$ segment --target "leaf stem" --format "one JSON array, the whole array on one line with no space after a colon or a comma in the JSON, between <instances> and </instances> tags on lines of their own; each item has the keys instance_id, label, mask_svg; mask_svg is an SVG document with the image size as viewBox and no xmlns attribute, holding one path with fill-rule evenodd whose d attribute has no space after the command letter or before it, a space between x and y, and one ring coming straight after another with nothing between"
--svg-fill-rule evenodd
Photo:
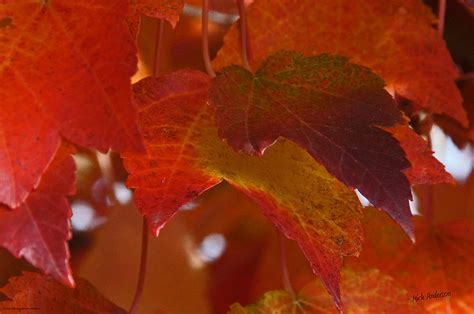
<instances>
[{"instance_id":1,"label":"leaf stem","mask_svg":"<svg viewBox=\"0 0 474 314\"><path fill-rule=\"evenodd\" d=\"M209 0L203 0L202 11L202 47L202 53L205 66L207 72L211 77L215 77L217 75L216 74L212 68L212 67L209 54L209 44L208 27L208 23L209 17L208 19L209 11Z\"/></svg>"},{"instance_id":2,"label":"leaf stem","mask_svg":"<svg viewBox=\"0 0 474 314\"><path fill-rule=\"evenodd\" d=\"M442 36L443 38L445 22L446 8L446 0L439 0L438 3L438 32L441 38Z\"/></svg>"},{"instance_id":3,"label":"leaf stem","mask_svg":"<svg viewBox=\"0 0 474 314\"><path fill-rule=\"evenodd\" d=\"M248 59L248 33L245 8L244 0L237 0L238 8L240 19L240 29L241 49L241 53L242 63L245 68L250 71L251 70Z\"/></svg>"},{"instance_id":4,"label":"leaf stem","mask_svg":"<svg viewBox=\"0 0 474 314\"><path fill-rule=\"evenodd\" d=\"M157 77L159 73L160 61L161 51L162 41L164 26L164 20L160 19L157 24L157 28L155 42L155 53L154 57L153 74L154 77Z\"/></svg>"},{"instance_id":5,"label":"leaf stem","mask_svg":"<svg viewBox=\"0 0 474 314\"><path fill-rule=\"evenodd\" d=\"M113 189L113 185L115 181L115 173L112 160L111 151L105 154L98 151L95 152L97 162L102 175L102 177L105 182L107 197L107 206L114 206L119 203L117 199Z\"/></svg>"},{"instance_id":6,"label":"leaf stem","mask_svg":"<svg viewBox=\"0 0 474 314\"><path fill-rule=\"evenodd\" d=\"M288 268L286 254L285 241L285 237L282 232L278 231L279 237L280 262L281 264L282 274L282 278L284 289L291 294L294 295L294 290L292 286L290 281Z\"/></svg>"},{"instance_id":7,"label":"leaf stem","mask_svg":"<svg viewBox=\"0 0 474 314\"><path fill-rule=\"evenodd\" d=\"M147 265L148 245L148 230L145 217L143 217L142 228L142 236L141 253L140 262L139 275L134 297L132 304L129 311L129 314L133 314L137 313L138 306L140 302L143 292L144 285Z\"/></svg>"}]
</instances>

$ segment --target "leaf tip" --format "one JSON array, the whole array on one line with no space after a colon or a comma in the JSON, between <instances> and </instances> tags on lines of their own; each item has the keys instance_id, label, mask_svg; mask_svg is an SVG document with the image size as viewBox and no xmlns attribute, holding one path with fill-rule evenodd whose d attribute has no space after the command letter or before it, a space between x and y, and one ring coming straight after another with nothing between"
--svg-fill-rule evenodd
<instances>
[{"instance_id":1,"label":"leaf tip","mask_svg":"<svg viewBox=\"0 0 474 314\"><path fill-rule=\"evenodd\" d=\"M76 283L73 277L71 272L69 272L66 277L64 282L67 286L71 288L75 288L76 287Z\"/></svg>"},{"instance_id":2,"label":"leaf tip","mask_svg":"<svg viewBox=\"0 0 474 314\"><path fill-rule=\"evenodd\" d=\"M412 243L416 243L416 239L414 231L413 223L412 222L410 218L410 221L407 223L401 223L401 227L402 227L404 231L410 239Z\"/></svg>"}]
</instances>

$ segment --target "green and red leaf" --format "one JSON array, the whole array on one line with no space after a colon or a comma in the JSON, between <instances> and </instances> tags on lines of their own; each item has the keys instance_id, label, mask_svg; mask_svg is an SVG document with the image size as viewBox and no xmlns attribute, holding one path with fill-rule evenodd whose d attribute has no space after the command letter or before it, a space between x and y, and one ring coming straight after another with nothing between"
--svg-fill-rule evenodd
<instances>
[{"instance_id":1,"label":"green and red leaf","mask_svg":"<svg viewBox=\"0 0 474 314\"><path fill-rule=\"evenodd\" d=\"M353 192L340 183L298 146L288 141L281 141L269 148L263 157L239 155L219 139L214 121L214 112L207 102L210 79L207 75L194 71L184 70L158 79L147 78L134 85L135 101L139 109L140 125L143 131L147 154L123 154L125 166L130 175L127 181L128 186L135 189L135 202L146 218L155 235L175 213L179 207L224 179L254 199L261 206L264 213L288 238L297 241L311 264L315 273L319 275L338 305L341 306L338 284L339 274L343 256L357 254L361 240L358 220L361 213L360 205Z\"/></svg>"},{"instance_id":2,"label":"green and red leaf","mask_svg":"<svg viewBox=\"0 0 474 314\"><path fill-rule=\"evenodd\" d=\"M325 55L306 57L294 52L282 51L269 56L257 70L255 75L238 66L227 67L213 82L210 90L209 103L216 108L216 120L220 137L236 150L259 156L282 136L301 146L317 161L342 182L351 188L356 188L374 205L384 210L403 227L407 234L413 237L411 218L408 202L411 198L410 185L402 171L410 166L398 141L381 128L402 124L404 120L393 99L384 89L384 82L367 68L352 64L344 57Z\"/></svg>"}]
</instances>

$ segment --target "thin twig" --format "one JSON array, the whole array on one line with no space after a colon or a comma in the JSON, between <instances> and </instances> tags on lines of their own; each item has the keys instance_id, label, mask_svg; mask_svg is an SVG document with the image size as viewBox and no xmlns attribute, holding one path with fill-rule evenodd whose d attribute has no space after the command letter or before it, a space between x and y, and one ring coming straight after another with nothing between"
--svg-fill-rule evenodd
<instances>
[{"instance_id":1,"label":"thin twig","mask_svg":"<svg viewBox=\"0 0 474 314\"><path fill-rule=\"evenodd\" d=\"M287 263L286 255L285 242L285 237L282 232L278 232L279 236L280 261L281 265L282 273L282 278L284 289L291 294L294 295L294 290L291 284Z\"/></svg>"},{"instance_id":2,"label":"thin twig","mask_svg":"<svg viewBox=\"0 0 474 314\"><path fill-rule=\"evenodd\" d=\"M242 63L245 68L250 71L251 70L248 59L248 32L247 27L246 16L244 0L239 0L237 1L240 20L240 27L241 49L241 55Z\"/></svg>"},{"instance_id":3,"label":"thin twig","mask_svg":"<svg viewBox=\"0 0 474 314\"><path fill-rule=\"evenodd\" d=\"M164 20L160 19L157 24L157 28L155 41L154 64L153 76L157 77L159 73L160 62L161 50L162 41L164 26Z\"/></svg>"},{"instance_id":4,"label":"thin twig","mask_svg":"<svg viewBox=\"0 0 474 314\"><path fill-rule=\"evenodd\" d=\"M203 0L202 11L202 50L203 58L205 66L207 72L211 77L215 77L217 75L216 74L212 68L212 67L209 54L208 21L209 9L209 0Z\"/></svg>"},{"instance_id":5,"label":"thin twig","mask_svg":"<svg viewBox=\"0 0 474 314\"><path fill-rule=\"evenodd\" d=\"M115 181L115 173L112 160L111 151L105 154L98 151L95 152L97 162L102 175L102 177L105 183L107 196L107 206L114 206L119 203L117 199L113 189L113 185Z\"/></svg>"},{"instance_id":6,"label":"thin twig","mask_svg":"<svg viewBox=\"0 0 474 314\"><path fill-rule=\"evenodd\" d=\"M439 0L438 3L438 32L441 37L443 37L444 31L445 22L446 8L446 0Z\"/></svg>"},{"instance_id":7,"label":"thin twig","mask_svg":"<svg viewBox=\"0 0 474 314\"><path fill-rule=\"evenodd\" d=\"M140 302L143 292L144 285L146 276L147 261L148 249L148 230L145 217L144 216L142 226L142 242L141 251L140 264L138 280L133 301L129 311L130 314L134 314L137 313L138 306Z\"/></svg>"}]
</instances>

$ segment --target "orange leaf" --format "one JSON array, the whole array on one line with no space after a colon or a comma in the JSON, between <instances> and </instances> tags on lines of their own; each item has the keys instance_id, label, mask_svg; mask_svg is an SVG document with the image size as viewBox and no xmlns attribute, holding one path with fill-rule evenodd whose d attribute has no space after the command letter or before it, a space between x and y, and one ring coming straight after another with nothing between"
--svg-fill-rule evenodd
<instances>
[{"instance_id":1,"label":"orange leaf","mask_svg":"<svg viewBox=\"0 0 474 314\"><path fill-rule=\"evenodd\" d=\"M370 68L378 74L400 95L413 101L418 109L425 109L435 113L444 113L466 126L468 121L461 105L461 98L454 81L458 74L442 39L432 27L435 19L429 9L419 0L392 0L388 1L370 0L355 1L349 0L326 0L315 2L311 0L260 0L249 6L247 18L249 33L251 66L254 70L272 52L283 49L297 50L309 55L317 55L323 53L330 53L348 56L353 63L364 65ZM235 24L225 39L224 47L219 51L213 65L218 69L240 62L239 25Z\"/></svg>"},{"instance_id":2,"label":"orange leaf","mask_svg":"<svg viewBox=\"0 0 474 314\"><path fill-rule=\"evenodd\" d=\"M355 272L347 269L342 272L341 289L341 293L345 303L345 309L344 313L374 313L422 313L421 309L414 304L409 302L407 292L398 286L391 277L386 275L375 269L361 272ZM228 314L289 313L313 314L320 313L339 313L333 307L330 299L327 295L322 286L318 281L314 281L305 286L297 295L292 295L285 291L272 291L268 292L257 302L249 306L243 307L239 304L233 304Z\"/></svg>"},{"instance_id":3,"label":"orange leaf","mask_svg":"<svg viewBox=\"0 0 474 314\"><path fill-rule=\"evenodd\" d=\"M394 137L398 139L411 164L410 168L403 170L412 185L433 185L443 183L447 183L454 184L455 182L452 176L446 172L442 163L441 163L432 155L433 153L429 147L427 142L406 125L399 125L388 130Z\"/></svg>"},{"instance_id":4,"label":"orange leaf","mask_svg":"<svg viewBox=\"0 0 474 314\"><path fill-rule=\"evenodd\" d=\"M434 186L428 188L423 186L416 187L414 191L419 199L419 204L431 203L432 219L435 224L441 224L458 219L465 219L474 222L474 172L473 170L465 182L458 182L455 186L446 184L442 184ZM419 208L424 212L426 208Z\"/></svg>"},{"instance_id":5,"label":"orange leaf","mask_svg":"<svg viewBox=\"0 0 474 314\"><path fill-rule=\"evenodd\" d=\"M367 208L364 219L365 237L364 247L361 257L351 260L351 265L361 268L370 268L375 267L390 275L401 285L407 289L411 298L427 309L435 313L471 313L474 306L474 300L471 295L474 290L474 229L473 222L461 219L453 220L439 224L430 224L424 217L418 217L414 220L417 243L413 244L399 231L395 224L372 208Z\"/></svg>"}]
</instances>

